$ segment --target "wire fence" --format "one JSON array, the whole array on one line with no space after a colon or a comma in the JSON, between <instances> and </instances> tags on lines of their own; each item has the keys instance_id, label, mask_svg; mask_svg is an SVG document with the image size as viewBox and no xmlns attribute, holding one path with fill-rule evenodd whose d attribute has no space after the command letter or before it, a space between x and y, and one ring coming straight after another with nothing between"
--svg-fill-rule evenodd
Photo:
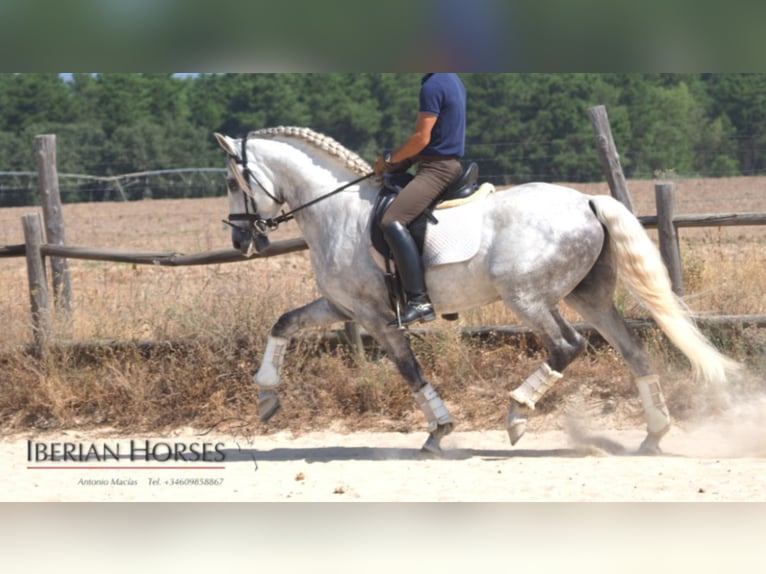
<instances>
[{"instance_id":1,"label":"wire fence","mask_svg":"<svg viewBox=\"0 0 766 574\"><path fill-rule=\"evenodd\" d=\"M144 199L177 199L225 196L224 168L188 168L182 169L157 170L111 176L59 173L60 192L63 203L114 201L132 201ZM22 172L0 171L0 207L35 206L40 204L37 172ZM494 173L482 168L489 160L465 158L464 163L475 161L479 166L480 178L497 186L513 185L519 183L513 173ZM714 178L729 175L724 173L706 173L680 174L673 172L672 177L682 179L697 177L709 177ZM525 179L540 181L557 181L550 173L525 174ZM754 173L742 174L749 176L766 175L766 171L760 170ZM567 180L571 183L589 183L585 181Z\"/></svg>"},{"instance_id":2,"label":"wire fence","mask_svg":"<svg viewBox=\"0 0 766 574\"><path fill-rule=\"evenodd\" d=\"M186 168L182 169L154 170L110 176L58 173L62 203L113 201L130 201L144 199L176 199L218 196L225 195L226 191L223 178L225 173L225 168ZM39 205L38 176L37 172L20 171L16 172L0 172L0 207L5 207Z\"/></svg>"}]
</instances>

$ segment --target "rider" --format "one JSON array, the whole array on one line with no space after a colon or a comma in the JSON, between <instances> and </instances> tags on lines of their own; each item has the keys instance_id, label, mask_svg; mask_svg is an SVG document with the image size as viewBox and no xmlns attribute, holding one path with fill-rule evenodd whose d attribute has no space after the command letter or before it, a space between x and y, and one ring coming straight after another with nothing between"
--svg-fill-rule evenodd
<instances>
[{"instance_id":1,"label":"rider","mask_svg":"<svg viewBox=\"0 0 766 574\"><path fill-rule=\"evenodd\" d=\"M374 169L376 176L388 171L398 171L418 162L417 174L402 190L386 212L381 222L385 239L391 250L407 297L407 304L400 317L402 326L417 321L433 321L436 317L426 289L422 259L407 227L454 182L463 174L460 159L465 151L466 89L457 74L436 73L423 75L419 97L419 109L414 132L407 141L394 151L377 158Z\"/></svg>"}]
</instances>

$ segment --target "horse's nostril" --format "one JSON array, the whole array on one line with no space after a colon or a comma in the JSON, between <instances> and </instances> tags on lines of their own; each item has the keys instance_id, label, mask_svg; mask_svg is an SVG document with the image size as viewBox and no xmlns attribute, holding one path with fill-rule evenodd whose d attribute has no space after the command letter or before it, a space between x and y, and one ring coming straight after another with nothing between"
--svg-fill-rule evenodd
<instances>
[{"instance_id":1,"label":"horse's nostril","mask_svg":"<svg viewBox=\"0 0 766 574\"><path fill-rule=\"evenodd\" d=\"M268 237L263 235L260 235L255 238L255 247L256 251L260 252L266 250L270 245L270 241Z\"/></svg>"}]
</instances>

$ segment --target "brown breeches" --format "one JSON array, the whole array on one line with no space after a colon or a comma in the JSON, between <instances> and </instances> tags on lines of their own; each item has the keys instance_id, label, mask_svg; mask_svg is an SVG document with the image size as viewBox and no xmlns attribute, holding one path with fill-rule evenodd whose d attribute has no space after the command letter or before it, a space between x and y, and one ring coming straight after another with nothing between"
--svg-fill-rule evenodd
<instances>
[{"instance_id":1,"label":"brown breeches","mask_svg":"<svg viewBox=\"0 0 766 574\"><path fill-rule=\"evenodd\" d=\"M417 173L410 183L406 185L393 202L382 219L381 226L384 230L394 221L398 221L406 227L422 213L454 182L463 174L462 163L456 158L440 159L420 158Z\"/></svg>"}]
</instances>

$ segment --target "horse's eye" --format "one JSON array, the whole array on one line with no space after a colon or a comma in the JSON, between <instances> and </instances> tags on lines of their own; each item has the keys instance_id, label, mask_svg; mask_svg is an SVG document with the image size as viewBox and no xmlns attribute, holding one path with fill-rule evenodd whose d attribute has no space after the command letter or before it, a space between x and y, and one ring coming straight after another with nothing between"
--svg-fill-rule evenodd
<instances>
[{"instance_id":1,"label":"horse's eye","mask_svg":"<svg viewBox=\"0 0 766 574\"><path fill-rule=\"evenodd\" d=\"M226 179L226 184L229 191L237 191L238 189L238 184L236 179L232 177Z\"/></svg>"}]
</instances>

